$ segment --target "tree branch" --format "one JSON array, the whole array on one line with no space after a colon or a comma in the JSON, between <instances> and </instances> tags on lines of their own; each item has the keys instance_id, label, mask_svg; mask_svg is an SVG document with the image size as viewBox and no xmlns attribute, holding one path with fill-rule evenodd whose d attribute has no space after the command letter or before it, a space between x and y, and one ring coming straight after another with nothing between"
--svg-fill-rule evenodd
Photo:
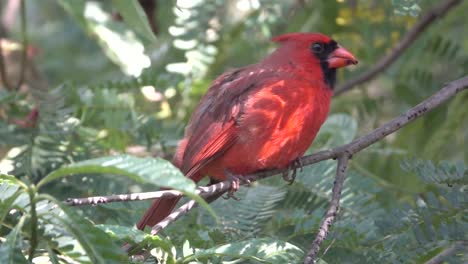
<instances>
[{"instance_id":1,"label":"tree branch","mask_svg":"<svg viewBox=\"0 0 468 264\"><path fill-rule=\"evenodd\" d=\"M373 79L380 73L386 69L398 59L408 47L412 45L417 38L434 22L440 17L444 15L451 9L462 2L461 0L446 0L430 9L406 34L390 53L380 59L371 69L339 86L335 91L334 94L336 96L348 91L358 85L364 83Z\"/></svg>"},{"instance_id":2,"label":"tree branch","mask_svg":"<svg viewBox=\"0 0 468 264\"><path fill-rule=\"evenodd\" d=\"M339 201L344 180L345 180L345 173L348 160L354 154L364 149L378 141L400 129L409 123L435 108L460 92L468 88L468 75L447 84L441 89L430 97L402 114L366 135L360 137L350 143L341 146L330 150L320 151L312 155L304 156L301 160L302 166L310 165L328 159L338 159L337 172L330 206L324 217L319 231L306 258L305 263L313 263L320 248L320 244L326 237L330 226L333 222L339 207ZM107 196L78 199L69 199L65 202L71 205L77 205L90 204L102 201L112 202L113 201L127 201L151 199L157 197L171 197L180 196L182 193L175 191L160 191L156 192L131 194ZM196 192L207 200L214 200L228 190L231 186L231 181L226 181L205 187L199 187ZM153 235L192 209L195 205L195 201L190 201L171 214L159 224L154 226L151 232ZM273 176L288 171L284 169L280 170L276 169L249 175L245 175L243 184Z\"/></svg>"},{"instance_id":3,"label":"tree branch","mask_svg":"<svg viewBox=\"0 0 468 264\"><path fill-rule=\"evenodd\" d=\"M329 228L333 222L339 206L339 201L343 184L345 177L345 173L348 160L354 154L364 149L398 130L404 126L430 111L468 87L468 75L462 78L449 83L433 95L394 119L390 121L366 135L362 136L348 144L329 150L319 152L302 158L302 165L310 165L328 159L338 159L337 173L333 190L331 204L323 220L318 234L313 243L304 263L308 264L314 262L322 241L326 238ZM195 205L193 200L172 213L159 224L154 226L151 232L154 235L172 222L186 213ZM203 193L203 198L208 199L213 196L218 196L228 190L232 182L226 181L210 186L211 190ZM251 182L283 173L288 170L271 170L263 172L245 176L246 181L241 184L247 184L247 178Z\"/></svg>"},{"instance_id":4,"label":"tree branch","mask_svg":"<svg viewBox=\"0 0 468 264\"><path fill-rule=\"evenodd\" d=\"M82 198L67 198L63 203L69 206L76 206L93 205L109 203L114 202L120 202L137 201L150 200L158 198L172 198L182 196L183 194L182 192L175 190L161 190L163 191L146 192L126 194L120 194L105 196L97 196ZM195 192L197 195L217 193L222 191L223 192L230 189L230 185L226 187L226 183L222 182L215 185L207 186L199 186Z\"/></svg>"},{"instance_id":5,"label":"tree branch","mask_svg":"<svg viewBox=\"0 0 468 264\"><path fill-rule=\"evenodd\" d=\"M468 242L462 242L460 241L453 244L449 247L445 249L440 252L435 256L425 263L426 264L439 264L443 262L445 258L451 255L456 252L460 248L468 246Z\"/></svg>"},{"instance_id":6,"label":"tree branch","mask_svg":"<svg viewBox=\"0 0 468 264\"><path fill-rule=\"evenodd\" d=\"M163 190L165 191L145 192L141 193L121 194L106 196L98 196L82 198L70 198L66 199L63 203L70 206L94 205L107 203L114 202L135 201L139 201L160 198L164 197L167 198L175 197L184 195L180 192L175 190ZM199 190L197 190L197 194L201 194Z\"/></svg>"},{"instance_id":7,"label":"tree branch","mask_svg":"<svg viewBox=\"0 0 468 264\"><path fill-rule=\"evenodd\" d=\"M399 129L418 118L422 115L432 110L447 100L468 87L468 76L455 80L447 84L441 89L433 95L394 119L390 121L366 135L360 137L350 143L328 150L320 151L313 154L302 157L301 160L302 166L311 165L327 159L334 159L343 154L353 155ZM84 205L110 202L133 201L152 199L160 197L172 197L181 196L180 192L171 190L169 191L164 191L116 195L108 196L102 196L83 198L69 198L64 203L71 205ZM198 187L197 194L204 195L207 197L226 192L231 186L230 181L224 181L213 185ZM287 171L287 169L275 169L244 176L250 181L254 181L270 177ZM245 180L242 184L247 184Z\"/></svg>"},{"instance_id":8,"label":"tree branch","mask_svg":"<svg viewBox=\"0 0 468 264\"><path fill-rule=\"evenodd\" d=\"M173 212L162 221L152 227L151 234L152 235L156 235L159 231L163 229L180 217L184 215L190 211L196 204L195 200L190 200L190 201L186 203Z\"/></svg>"},{"instance_id":9,"label":"tree branch","mask_svg":"<svg viewBox=\"0 0 468 264\"><path fill-rule=\"evenodd\" d=\"M311 248L307 254L303 264L309 264L314 262L320 249L320 245L326 237L329 231L329 229L333 223L337 214L339 210L339 205L344 182L346 177L346 172L348 161L350 157L346 154L343 154L338 157L338 161L335 180L332 192L332 198L328 209L320 225L319 230L312 244Z\"/></svg>"}]
</instances>

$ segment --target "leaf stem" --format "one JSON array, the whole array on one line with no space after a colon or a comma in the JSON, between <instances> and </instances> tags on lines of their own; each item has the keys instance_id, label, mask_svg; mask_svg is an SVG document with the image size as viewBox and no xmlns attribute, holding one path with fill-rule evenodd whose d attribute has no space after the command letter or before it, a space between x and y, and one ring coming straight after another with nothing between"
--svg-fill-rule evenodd
<instances>
[{"instance_id":1,"label":"leaf stem","mask_svg":"<svg viewBox=\"0 0 468 264\"><path fill-rule=\"evenodd\" d=\"M38 234L37 236L38 221L36 207L36 201L37 203L36 197L37 189L35 185L31 185L28 189L28 193L30 198L31 222L31 231L30 246L28 259L31 263L38 244Z\"/></svg>"}]
</instances>

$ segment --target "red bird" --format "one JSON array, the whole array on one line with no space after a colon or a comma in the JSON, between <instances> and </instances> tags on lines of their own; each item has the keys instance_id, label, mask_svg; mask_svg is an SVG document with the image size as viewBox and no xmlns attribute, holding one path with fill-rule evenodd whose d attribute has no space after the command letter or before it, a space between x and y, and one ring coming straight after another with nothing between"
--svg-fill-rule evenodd
<instances>
[{"instance_id":1,"label":"red bird","mask_svg":"<svg viewBox=\"0 0 468 264\"><path fill-rule=\"evenodd\" d=\"M285 168L302 156L311 144L327 116L336 78L336 69L358 63L353 55L328 36L316 33L290 33L273 38L272 41L279 43L279 47L270 55L258 63L224 73L215 80L195 110L187 127L184 139L179 144L174 159L174 164L189 178L197 183L206 175L216 181L223 181L233 175L242 176L266 169ZM142 231L146 225L154 226L168 216L180 198L156 199L137 225Z\"/></svg>"}]
</instances>

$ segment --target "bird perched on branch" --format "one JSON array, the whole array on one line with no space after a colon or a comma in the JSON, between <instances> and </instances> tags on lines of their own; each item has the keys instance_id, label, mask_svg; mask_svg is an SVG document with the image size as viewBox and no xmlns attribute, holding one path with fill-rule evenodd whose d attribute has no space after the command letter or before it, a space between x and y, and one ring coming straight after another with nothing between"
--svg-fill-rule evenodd
<instances>
[{"instance_id":1,"label":"bird perched on branch","mask_svg":"<svg viewBox=\"0 0 468 264\"><path fill-rule=\"evenodd\" d=\"M184 139L179 144L174 159L174 164L189 178L196 182L207 176L216 181L233 180L233 186L238 186L239 177L262 170L280 168L287 168L301 157L309 147L327 116L336 78L336 69L358 63L353 55L328 36L317 33L291 33L272 38L279 46L273 53L258 63L224 73L215 80L196 108L187 127ZM171 213L180 198L156 199L137 225L139 229L156 225Z\"/></svg>"}]
</instances>

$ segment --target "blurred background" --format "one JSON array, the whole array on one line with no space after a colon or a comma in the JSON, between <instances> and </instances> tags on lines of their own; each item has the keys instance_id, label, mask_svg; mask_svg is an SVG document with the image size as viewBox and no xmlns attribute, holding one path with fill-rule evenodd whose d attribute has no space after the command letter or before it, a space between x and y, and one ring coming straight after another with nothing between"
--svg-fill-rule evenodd
<instances>
[{"instance_id":1,"label":"blurred background","mask_svg":"<svg viewBox=\"0 0 468 264\"><path fill-rule=\"evenodd\" d=\"M288 32L320 32L331 36L359 58L359 65L338 71L338 87L372 68L381 58L389 53L418 21L434 8L448 2L454 3L444 16L429 24L393 64L374 78L334 97L329 118L320 133L310 152L342 145L359 135L364 135L428 97L448 82L464 76L468 71L467 1L399 0L341 0L325 1L303 0L178 0L102 1L80 0L5 0L0 3L1 70L0 101L0 171L29 183L36 183L58 167L89 159L125 153L140 157L157 157L170 160L190 114L215 77L227 70L257 62L276 47L269 38ZM322 256L322 261L332 263L371 263L384 259L391 263L424 263L453 242L467 239L467 208L466 195L468 151L468 93L464 92L437 109L353 157L344 194L342 214L324 246L327 250ZM170 254L175 260L189 256L181 247L207 249L235 241L248 241L265 237L294 245L294 252L284 258L300 259L309 246L328 201L334 174L334 161L326 161L303 169L294 185L288 186L278 178L263 181L240 191L241 202L219 200L212 205L215 211L223 210L222 223L217 223L203 210L197 210L164 232L170 238L168 244L176 249ZM147 190L156 188L111 175L92 177L87 175L67 178L47 185L43 191L59 199ZM105 205L79 209L82 215L95 223L131 227L143 212L147 202ZM451 258L449 263L463 263L467 251ZM227 259L215 254L206 258L219 261ZM207 227L210 222L217 227L214 231ZM2 237L10 229L2 226Z\"/></svg>"}]
</instances>

